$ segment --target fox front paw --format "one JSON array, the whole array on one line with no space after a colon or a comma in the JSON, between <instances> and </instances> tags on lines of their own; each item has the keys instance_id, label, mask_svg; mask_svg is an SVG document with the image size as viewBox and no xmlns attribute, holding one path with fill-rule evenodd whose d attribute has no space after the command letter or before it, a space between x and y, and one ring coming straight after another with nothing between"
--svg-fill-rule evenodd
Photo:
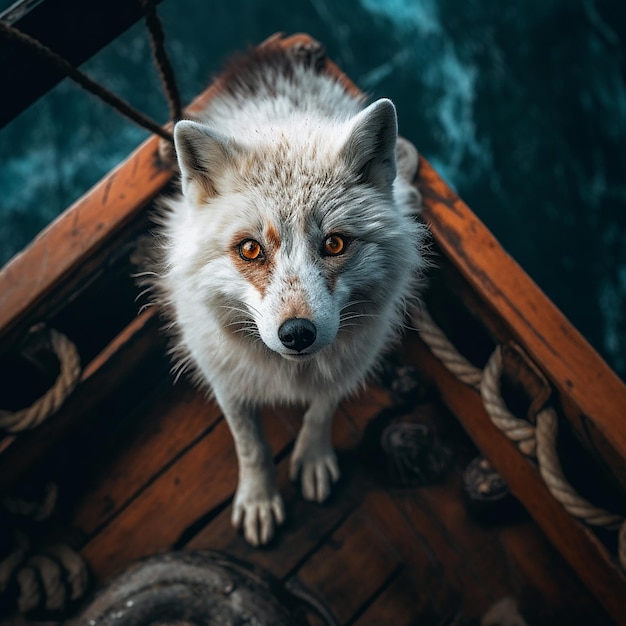
<instances>
[{"instance_id":1,"label":"fox front paw","mask_svg":"<svg viewBox=\"0 0 626 626\"><path fill-rule=\"evenodd\" d=\"M337 458L331 446L314 446L304 447L297 444L290 462L290 480L295 481L300 477L302 493L305 499L322 503L330 496L332 485L340 478L340 473Z\"/></svg>"},{"instance_id":2,"label":"fox front paw","mask_svg":"<svg viewBox=\"0 0 626 626\"><path fill-rule=\"evenodd\" d=\"M245 540L255 547L269 543L274 536L275 528L285 521L285 509L281 495L276 491L254 493L254 489L244 489L240 487L236 493L233 505L231 521L233 526L237 529L243 529Z\"/></svg>"}]
</instances>

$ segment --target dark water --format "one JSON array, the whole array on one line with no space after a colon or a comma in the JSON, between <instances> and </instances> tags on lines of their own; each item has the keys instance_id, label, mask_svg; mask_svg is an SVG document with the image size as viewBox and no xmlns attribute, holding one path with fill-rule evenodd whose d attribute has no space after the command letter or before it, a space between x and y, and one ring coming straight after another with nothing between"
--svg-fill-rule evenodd
<instances>
[{"instance_id":1,"label":"dark water","mask_svg":"<svg viewBox=\"0 0 626 626\"><path fill-rule=\"evenodd\" d=\"M398 107L401 129L454 187L515 258L620 374L626 376L626 4L623 0L514 0L507 2L468 0L308 0L299 3L239 1L212 3L201 0L166 0L160 7L173 60L186 102L203 89L231 52L260 41L273 32L308 32L324 43L333 59L364 89L376 96L390 96ZM132 150L147 135L65 82L0 132L0 261L4 261L26 244L39 230ZM168 114L149 57L148 41L142 25L136 26L85 65L85 71L162 122Z\"/></svg>"}]
</instances>

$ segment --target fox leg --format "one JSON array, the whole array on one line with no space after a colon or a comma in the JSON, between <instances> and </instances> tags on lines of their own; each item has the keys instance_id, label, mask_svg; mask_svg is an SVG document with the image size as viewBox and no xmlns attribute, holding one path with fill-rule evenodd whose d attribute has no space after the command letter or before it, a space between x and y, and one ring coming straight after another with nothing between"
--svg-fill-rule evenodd
<instances>
[{"instance_id":1,"label":"fox leg","mask_svg":"<svg viewBox=\"0 0 626 626\"><path fill-rule=\"evenodd\" d=\"M233 526L238 529L243 528L245 538L251 545L256 546L268 543L274 535L275 527L281 524L285 518L284 504L276 483L275 470L271 451L264 438L258 414L252 409L240 406L234 402L224 402L217 398L233 436L238 459L239 473L238 486L234 497L231 521Z\"/></svg>"},{"instance_id":2,"label":"fox leg","mask_svg":"<svg viewBox=\"0 0 626 626\"><path fill-rule=\"evenodd\" d=\"M331 492L332 484L338 480L340 474L336 455L332 446L331 435L332 419L338 404L337 400L321 397L314 400L305 414L302 426L296 440L290 463L290 478L293 482L300 476L302 492L305 499L320 502L326 501Z\"/></svg>"}]
</instances>

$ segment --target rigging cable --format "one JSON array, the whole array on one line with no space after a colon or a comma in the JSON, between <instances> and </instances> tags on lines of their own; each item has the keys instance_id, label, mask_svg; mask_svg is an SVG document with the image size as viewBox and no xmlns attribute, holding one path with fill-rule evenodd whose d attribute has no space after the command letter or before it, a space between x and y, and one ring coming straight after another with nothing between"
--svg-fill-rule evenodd
<instances>
[{"instance_id":1,"label":"rigging cable","mask_svg":"<svg viewBox=\"0 0 626 626\"><path fill-rule=\"evenodd\" d=\"M182 109L179 91L177 85L175 75L164 45L164 34L161 21L158 16L155 5L157 0L138 0L143 11L150 36L153 59L161 80L164 92L168 101L170 112L170 120L175 122L181 119L182 115Z\"/></svg>"},{"instance_id":2,"label":"rigging cable","mask_svg":"<svg viewBox=\"0 0 626 626\"><path fill-rule=\"evenodd\" d=\"M0 20L0 35L10 41L18 42L27 47L64 76L72 80L81 87L114 109L119 113L136 124L168 141L173 142L173 134L133 106L125 100L116 95L75 67L64 57L33 37ZM175 122L181 118L182 108L173 70L165 50L163 30L154 5L155 0L138 0L145 17L151 40L152 54L169 104L171 120Z\"/></svg>"}]
</instances>

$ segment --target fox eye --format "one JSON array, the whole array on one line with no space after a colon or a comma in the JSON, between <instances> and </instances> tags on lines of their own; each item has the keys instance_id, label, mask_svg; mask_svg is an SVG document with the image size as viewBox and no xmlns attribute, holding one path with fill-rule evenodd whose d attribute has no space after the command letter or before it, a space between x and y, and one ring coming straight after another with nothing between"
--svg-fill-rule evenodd
<instances>
[{"instance_id":1,"label":"fox eye","mask_svg":"<svg viewBox=\"0 0 626 626\"><path fill-rule=\"evenodd\" d=\"M346 245L346 240L341 236L337 234L332 234L327 237L324 243L324 251L326 255L331 256L337 256L341 254L345 251Z\"/></svg>"},{"instance_id":2,"label":"fox eye","mask_svg":"<svg viewBox=\"0 0 626 626\"><path fill-rule=\"evenodd\" d=\"M240 243L238 248L240 256L247 261L252 261L259 260L263 259L263 249L261 245L256 241L252 239L245 239Z\"/></svg>"}]
</instances>

